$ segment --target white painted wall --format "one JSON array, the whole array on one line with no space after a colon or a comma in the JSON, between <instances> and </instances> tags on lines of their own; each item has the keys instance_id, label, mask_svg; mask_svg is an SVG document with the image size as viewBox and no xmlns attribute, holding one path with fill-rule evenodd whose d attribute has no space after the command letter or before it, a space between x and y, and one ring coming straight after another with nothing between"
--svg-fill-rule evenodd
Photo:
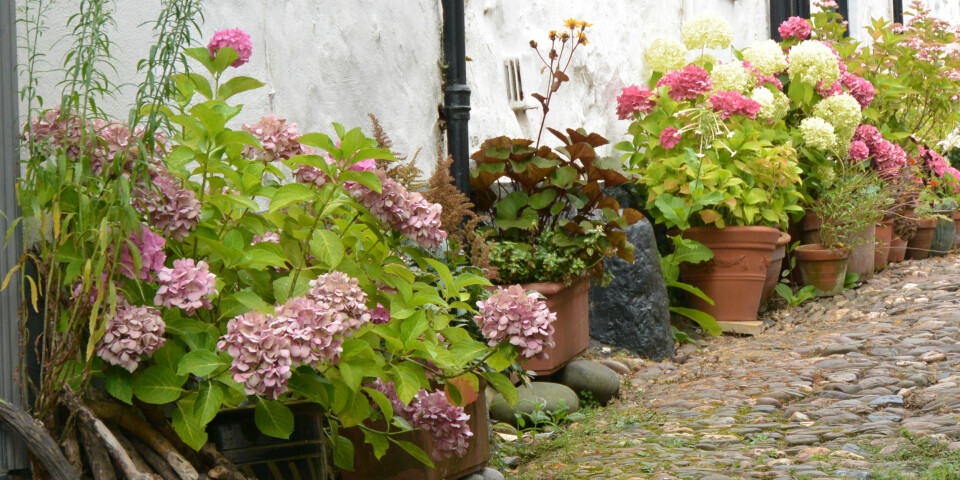
<instances>
[{"instance_id":1,"label":"white painted wall","mask_svg":"<svg viewBox=\"0 0 960 480\"><path fill-rule=\"evenodd\" d=\"M368 111L378 115L399 151L411 154L420 148L419 166L428 171L444 143L438 128L438 106L442 103L441 48L441 9L439 0L208 0L206 6L202 44L217 30L240 27L252 34L254 46L253 58L237 72L267 81L266 88L237 97L247 107L239 120L250 124L271 111L298 124L301 131L331 131L330 121L369 129ZM531 105L536 103L528 94L545 89L545 80L539 72L539 63L528 43L531 38L546 45L546 31L560 27L564 19L574 17L594 24L587 34L591 42L580 49L569 72L572 81L564 85L556 97L546 124L555 128L580 127L602 134L614 143L623 137L628 122L617 120L614 110L621 87L648 80L650 73L644 64L644 49L659 36L679 37L683 21L703 11L713 11L729 19L735 33L734 46L741 49L769 36L768 0L606 0L602 2L575 0L466 0L468 75L472 91L470 132L472 148L487 138L499 135L534 137L541 117L538 109L515 114L508 103L503 63L506 57L519 56L525 93ZM152 35L149 26L138 26L157 17L160 0L116 0L115 53L119 79L136 82L135 63L147 53ZM47 22L49 29L43 49L50 63L58 64L69 46L68 41L55 42L66 33L65 23L78 0L62 0ZM871 17L892 17L892 0L850 0L851 31L860 39ZM955 23L960 21L960 0L931 0L927 3L941 16ZM104 104L111 113L124 118L136 86L129 85L120 90L117 100ZM55 104L57 78L48 78L41 85L49 107ZM556 144L550 135L545 143Z\"/></svg>"}]
</instances>

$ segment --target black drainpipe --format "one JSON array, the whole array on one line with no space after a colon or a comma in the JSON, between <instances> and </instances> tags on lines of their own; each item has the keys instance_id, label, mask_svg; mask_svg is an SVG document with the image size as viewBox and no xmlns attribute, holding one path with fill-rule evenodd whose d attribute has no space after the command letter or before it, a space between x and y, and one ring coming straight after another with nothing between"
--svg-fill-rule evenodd
<instances>
[{"instance_id":1,"label":"black drainpipe","mask_svg":"<svg viewBox=\"0 0 960 480\"><path fill-rule=\"evenodd\" d=\"M455 185L461 191L470 196L469 173L469 145L468 124L470 116L470 89L467 83L465 44L465 23L464 0L442 0L443 18L443 47L446 66L444 88L444 111L449 154L453 156L454 161L451 170Z\"/></svg>"}]
</instances>

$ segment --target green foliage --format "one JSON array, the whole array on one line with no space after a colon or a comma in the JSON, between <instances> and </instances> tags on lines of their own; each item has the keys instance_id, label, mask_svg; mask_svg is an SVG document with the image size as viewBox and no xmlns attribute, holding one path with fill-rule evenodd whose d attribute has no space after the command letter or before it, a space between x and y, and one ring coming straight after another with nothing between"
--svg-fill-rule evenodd
<instances>
[{"instance_id":1,"label":"green foliage","mask_svg":"<svg viewBox=\"0 0 960 480\"><path fill-rule=\"evenodd\" d=\"M695 264L707 261L713 258L713 252L706 246L696 241L683 238L679 235L669 237L673 245L673 252L667 255L662 255L660 261L665 283L671 294L671 304L670 311L688 318L694 321L705 331L711 335L718 335L722 334L722 329L716 319L706 312L681 306L682 302L681 291L694 295L712 305L713 301L703 292L692 285L679 281L680 269L680 264L686 262Z\"/></svg>"},{"instance_id":2,"label":"green foliage","mask_svg":"<svg viewBox=\"0 0 960 480\"><path fill-rule=\"evenodd\" d=\"M814 286L810 285L805 286L794 293L790 286L784 283L778 283L775 287L775 291L792 306L796 307L809 300L816 298L816 289Z\"/></svg>"},{"instance_id":3,"label":"green foliage","mask_svg":"<svg viewBox=\"0 0 960 480\"><path fill-rule=\"evenodd\" d=\"M602 251L601 240L602 232L594 230L586 233L581 244L560 246L556 242L557 231L548 231L536 238L534 244L506 241L496 242L491 247L489 255L491 265L497 268L500 282L506 284L519 284L539 282L565 282L570 280L570 272L586 272L594 265L588 265L587 261L595 261L595 252Z\"/></svg>"},{"instance_id":4,"label":"green foliage","mask_svg":"<svg viewBox=\"0 0 960 480\"><path fill-rule=\"evenodd\" d=\"M841 171L830 187L823 190L816 201L808 208L820 221L820 243L826 248L837 248L851 250L864 242L863 238L858 238L863 232L876 224L887 210L894 204L889 186L872 171L854 166L849 166Z\"/></svg>"}]
</instances>

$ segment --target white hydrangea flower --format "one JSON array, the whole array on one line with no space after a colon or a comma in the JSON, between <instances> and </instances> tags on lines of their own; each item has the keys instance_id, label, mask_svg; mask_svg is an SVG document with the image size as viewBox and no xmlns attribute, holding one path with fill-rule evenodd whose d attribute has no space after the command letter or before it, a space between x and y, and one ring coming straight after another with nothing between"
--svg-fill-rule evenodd
<instances>
[{"instance_id":1,"label":"white hydrangea flower","mask_svg":"<svg viewBox=\"0 0 960 480\"><path fill-rule=\"evenodd\" d=\"M834 150L837 144L837 139L833 125L818 117L808 117L801 122L800 127L801 132L804 142L812 147L830 151Z\"/></svg>"},{"instance_id":2,"label":"white hydrangea flower","mask_svg":"<svg viewBox=\"0 0 960 480\"><path fill-rule=\"evenodd\" d=\"M692 64L700 67L705 68L707 64L718 65L719 61L712 55L708 53L703 53L693 60Z\"/></svg>"},{"instance_id":3,"label":"white hydrangea flower","mask_svg":"<svg viewBox=\"0 0 960 480\"><path fill-rule=\"evenodd\" d=\"M838 80L840 73L836 57L829 47L816 40L807 40L792 48L790 52L788 71L791 81L797 81L815 86L820 82L824 85L831 85Z\"/></svg>"},{"instance_id":4,"label":"white hydrangea flower","mask_svg":"<svg viewBox=\"0 0 960 480\"><path fill-rule=\"evenodd\" d=\"M859 102L849 94L844 93L823 99L814 106L813 113L816 116L830 123L835 129L840 140L846 139L849 142L861 120L861 111Z\"/></svg>"},{"instance_id":5,"label":"white hydrangea flower","mask_svg":"<svg viewBox=\"0 0 960 480\"><path fill-rule=\"evenodd\" d=\"M768 39L764 41L756 43L743 51L743 59L751 64L761 75L770 76L782 71L787 68L786 56L777 42Z\"/></svg>"},{"instance_id":6,"label":"white hydrangea flower","mask_svg":"<svg viewBox=\"0 0 960 480\"><path fill-rule=\"evenodd\" d=\"M646 61L651 70L662 73L666 73L673 70L677 70L685 66L687 50L681 42L672 39L662 38L657 38L646 51Z\"/></svg>"},{"instance_id":7,"label":"white hydrangea flower","mask_svg":"<svg viewBox=\"0 0 960 480\"><path fill-rule=\"evenodd\" d=\"M756 83L756 77L739 62L729 62L720 65L716 65L711 73L714 85L716 91L736 91L744 93L752 90Z\"/></svg>"},{"instance_id":8,"label":"white hydrangea flower","mask_svg":"<svg viewBox=\"0 0 960 480\"><path fill-rule=\"evenodd\" d=\"M765 87L758 87L752 91L749 98L761 104L761 109L758 113L758 118L767 119L776 121L782 118L787 114L789 107L789 99L786 95L779 91L773 91Z\"/></svg>"},{"instance_id":9,"label":"white hydrangea flower","mask_svg":"<svg viewBox=\"0 0 960 480\"><path fill-rule=\"evenodd\" d=\"M731 44L733 37L733 30L728 21L716 13L706 12L697 15L685 23L682 28L682 35L684 43L688 49L715 48L726 48Z\"/></svg>"}]
</instances>

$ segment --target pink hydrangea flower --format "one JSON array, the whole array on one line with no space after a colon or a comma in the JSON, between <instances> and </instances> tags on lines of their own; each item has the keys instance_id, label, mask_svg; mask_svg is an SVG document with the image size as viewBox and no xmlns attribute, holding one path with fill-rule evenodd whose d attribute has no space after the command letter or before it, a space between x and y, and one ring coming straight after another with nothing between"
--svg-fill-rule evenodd
<instances>
[{"instance_id":1,"label":"pink hydrangea flower","mask_svg":"<svg viewBox=\"0 0 960 480\"><path fill-rule=\"evenodd\" d=\"M151 280L156 273L163 269L166 258L164 251L166 240L142 224L140 233L132 232L129 239L137 249L141 265L139 279L146 281ZM124 242L121 247L120 256L120 273L129 278L133 279L137 278L136 270L131 252L128 243Z\"/></svg>"},{"instance_id":2,"label":"pink hydrangea flower","mask_svg":"<svg viewBox=\"0 0 960 480\"><path fill-rule=\"evenodd\" d=\"M783 39L794 38L801 40L805 40L809 38L812 32L812 28L807 20L801 17L794 16L789 18L779 26L778 31Z\"/></svg>"},{"instance_id":3,"label":"pink hydrangea flower","mask_svg":"<svg viewBox=\"0 0 960 480\"><path fill-rule=\"evenodd\" d=\"M762 87L768 83L775 86L778 90L783 91L783 85L781 81L775 76L765 76L757 75L757 87Z\"/></svg>"},{"instance_id":4,"label":"pink hydrangea flower","mask_svg":"<svg viewBox=\"0 0 960 480\"><path fill-rule=\"evenodd\" d=\"M945 186L946 186L955 194L960 193L960 170L953 167L947 167L943 176L942 177Z\"/></svg>"},{"instance_id":5,"label":"pink hydrangea flower","mask_svg":"<svg viewBox=\"0 0 960 480\"><path fill-rule=\"evenodd\" d=\"M468 439L473 436L468 424L470 417L464 412L464 408L452 405L442 391L429 392L422 390L416 394L413 404L415 408L409 422L413 427L421 429L431 437L433 444L431 452L433 460L437 461L457 455L461 457L465 455L468 447Z\"/></svg>"},{"instance_id":6,"label":"pink hydrangea flower","mask_svg":"<svg viewBox=\"0 0 960 480\"><path fill-rule=\"evenodd\" d=\"M835 57L838 65L839 70L841 75L847 72L848 68L846 64L843 59L838 52L832 42L824 40L822 40L819 42L826 46L831 50Z\"/></svg>"},{"instance_id":7,"label":"pink hydrangea flower","mask_svg":"<svg viewBox=\"0 0 960 480\"><path fill-rule=\"evenodd\" d=\"M278 232L274 232L268 231L262 235L258 234L254 234L251 245L256 245L256 244L265 242L269 243L280 244L280 235Z\"/></svg>"},{"instance_id":8,"label":"pink hydrangea flower","mask_svg":"<svg viewBox=\"0 0 960 480\"><path fill-rule=\"evenodd\" d=\"M152 179L152 188L142 185L135 188L136 198L134 203L140 212L147 215L152 226L162 231L166 235L178 241L183 241L196 226L199 220L201 207L192 190L183 187L173 175L163 170L158 170Z\"/></svg>"},{"instance_id":9,"label":"pink hydrangea flower","mask_svg":"<svg viewBox=\"0 0 960 480\"><path fill-rule=\"evenodd\" d=\"M661 132L659 138L659 142L662 147L669 150L673 148L681 141L682 137L681 133L675 127L666 127Z\"/></svg>"},{"instance_id":10,"label":"pink hydrangea flower","mask_svg":"<svg viewBox=\"0 0 960 480\"><path fill-rule=\"evenodd\" d=\"M82 152L81 139L86 125L75 112L64 113L57 108L45 112L32 120L30 130L24 134L24 138L38 145L41 153L48 155L52 154L58 149L62 149L68 160L77 160Z\"/></svg>"},{"instance_id":11,"label":"pink hydrangea flower","mask_svg":"<svg viewBox=\"0 0 960 480\"><path fill-rule=\"evenodd\" d=\"M275 399L288 390L287 382L291 375L290 340L282 329L276 329L276 319L272 316L252 311L232 319L228 322L226 334L221 338L217 345L218 350L227 352L233 359L230 370L234 380L243 385L247 394L264 396Z\"/></svg>"},{"instance_id":12,"label":"pink hydrangea flower","mask_svg":"<svg viewBox=\"0 0 960 480\"><path fill-rule=\"evenodd\" d=\"M862 109L867 108L874 98L875 92L875 88L869 80L847 72L840 75L840 81L848 90L850 94L860 103Z\"/></svg>"},{"instance_id":13,"label":"pink hydrangea flower","mask_svg":"<svg viewBox=\"0 0 960 480\"><path fill-rule=\"evenodd\" d=\"M240 29L228 29L217 31L208 44L208 50L211 57L215 57L218 50L222 48L229 47L236 51L238 58L230 66L235 67L239 67L247 63L252 54L252 45L251 38L249 34Z\"/></svg>"},{"instance_id":14,"label":"pink hydrangea flower","mask_svg":"<svg viewBox=\"0 0 960 480\"><path fill-rule=\"evenodd\" d=\"M391 319L391 315L388 309L383 306L382 304L378 303L376 308L371 311L371 322L376 325L388 323Z\"/></svg>"},{"instance_id":15,"label":"pink hydrangea flower","mask_svg":"<svg viewBox=\"0 0 960 480\"><path fill-rule=\"evenodd\" d=\"M166 343L163 337L165 330L165 324L157 309L147 306L135 306L130 304L120 296L115 315L107 320L105 334L98 343L96 352L98 356L108 363L121 367L132 373L137 369L142 355L150 355Z\"/></svg>"},{"instance_id":16,"label":"pink hydrangea flower","mask_svg":"<svg viewBox=\"0 0 960 480\"><path fill-rule=\"evenodd\" d=\"M762 107L760 103L744 96L740 92L734 91L721 91L713 94L709 99L714 111L717 112L719 117L723 119L727 119L734 115L742 115L754 119Z\"/></svg>"},{"instance_id":17,"label":"pink hydrangea flower","mask_svg":"<svg viewBox=\"0 0 960 480\"><path fill-rule=\"evenodd\" d=\"M657 87L667 86L671 88L668 93L669 98L679 101L694 99L707 92L712 88L712 80L706 70L700 67L693 65L687 65L681 70L670 71L657 82Z\"/></svg>"},{"instance_id":18,"label":"pink hydrangea flower","mask_svg":"<svg viewBox=\"0 0 960 480\"><path fill-rule=\"evenodd\" d=\"M824 98L826 98L841 94L843 93L842 83L838 79L829 88L825 88L822 81L818 82L816 89L819 94Z\"/></svg>"},{"instance_id":19,"label":"pink hydrangea flower","mask_svg":"<svg viewBox=\"0 0 960 480\"><path fill-rule=\"evenodd\" d=\"M211 297L216 294L215 282L216 276L209 272L209 265L202 260L197 263L194 259L183 258L174 260L172 268L164 268L156 275L159 286L154 301L155 305L170 308L181 308L190 316L199 308L212 309Z\"/></svg>"},{"instance_id":20,"label":"pink hydrangea flower","mask_svg":"<svg viewBox=\"0 0 960 480\"><path fill-rule=\"evenodd\" d=\"M382 185L382 191L378 193L360 184L345 185L351 194L375 216L395 230L426 248L437 248L447 237L447 233L442 228L440 216L442 208L439 204L429 202L418 192L410 192L397 182L387 177L381 169L376 171Z\"/></svg>"},{"instance_id":21,"label":"pink hydrangea flower","mask_svg":"<svg viewBox=\"0 0 960 480\"><path fill-rule=\"evenodd\" d=\"M516 285L497 291L486 300L477 302L479 314L474 317L489 345L494 346L505 340L518 347L520 355L526 358L530 358L540 353L545 349L554 346L553 336L554 328L552 324L556 319L556 314L550 311L545 303L537 293L527 294L521 286Z\"/></svg>"},{"instance_id":22,"label":"pink hydrangea flower","mask_svg":"<svg viewBox=\"0 0 960 480\"><path fill-rule=\"evenodd\" d=\"M371 321L371 313L366 305L367 295L359 286L359 280L337 271L333 271L309 282L310 288L306 296L311 299L326 306L332 313L333 319L324 326L332 334L349 335L355 330L365 325Z\"/></svg>"},{"instance_id":23,"label":"pink hydrangea flower","mask_svg":"<svg viewBox=\"0 0 960 480\"><path fill-rule=\"evenodd\" d=\"M319 168L303 164L298 166L293 173L295 181L309 185L314 185L319 188L328 183L330 180L329 176Z\"/></svg>"},{"instance_id":24,"label":"pink hydrangea flower","mask_svg":"<svg viewBox=\"0 0 960 480\"><path fill-rule=\"evenodd\" d=\"M920 154L920 158L924 160L924 166L930 171L938 177L943 177L949 166L949 164L946 159L933 150L921 146L919 148Z\"/></svg>"},{"instance_id":25,"label":"pink hydrangea flower","mask_svg":"<svg viewBox=\"0 0 960 480\"><path fill-rule=\"evenodd\" d=\"M619 120L626 120L634 118L634 114L647 114L651 112L656 105L655 92L644 86L631 85L622 89L622 95L617 97L617 112Z\"/></svg>"},{"instance_id":26,"label":"pink hydrangea flower","mask_svg":"<svg viewBox=\"0 0 960 480\"><path fill-rule=\"evenodd\" d=\"M854 160L861 161L869 158L870 154L869 148L867 146L863 141L858 140L854 140L850 142L849 151L849 157Z\"/></svg>"},{"instance_id":27,"label":"pink hydrangea flower","mask_svg":"<svg viewBox=\"0 0 960 480\"><path fill-rule=\"evenodd\" d=\"M284 335L290 342L290 358L294 365L305 364L315 367L320 363L336 364L342 351L344 324L338 316L340 312L328 305L308 297L295 297L276 309L274 330Z\"/></svg>"},{"instance_id":28,"label":"pink hydrangea flower","mask_svg":"<svg viewBox=\"0 0 960 480\"><path fill-rule=\"evenodd\" d=\"M285 119L280 119L274 114L270 114L261 118L259 122L252 125L243 124L242 129L251 134L259 140L263 148L259 149L246 145L242 153L246 158L253 158L265 162L269 162L282 159L289 159L297 155L313 154L313 149L298 142L300 135L297 131L296 124L287 124Z\"/></svg>"}]
</instances>

